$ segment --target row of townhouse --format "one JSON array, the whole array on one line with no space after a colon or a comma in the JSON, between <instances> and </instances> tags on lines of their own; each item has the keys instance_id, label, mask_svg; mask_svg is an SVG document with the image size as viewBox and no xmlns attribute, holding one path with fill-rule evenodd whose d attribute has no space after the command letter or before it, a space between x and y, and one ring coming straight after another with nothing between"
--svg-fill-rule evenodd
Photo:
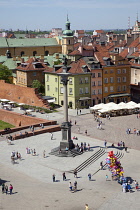
<instances>
[{"instance_id":1,"label":"row of townhouse","mask_svg":"<svg viewBox=\"0 0 140 210\"><path fill-rule=\"evenodd\" d=\"M103 52L98 53L93 57L84 57L70 64L67 69L70 74L69 78L68 87L68 101L69 107L74 108L86 108L102 102L106 103L112 101L118 103L122 101L125 102L130 101L130 76L131 78L130 70L130 66L129 62L116 54L112 54L111 56L106 57L100 56L106 54ZM45 96L54 96L56 104L63 105L63 85L61 81L61 76L59 75L63 70L62 68L58 69L48 67L44 72L45 74L45 91L46 89Z\"/></svg>"}]
</instances>

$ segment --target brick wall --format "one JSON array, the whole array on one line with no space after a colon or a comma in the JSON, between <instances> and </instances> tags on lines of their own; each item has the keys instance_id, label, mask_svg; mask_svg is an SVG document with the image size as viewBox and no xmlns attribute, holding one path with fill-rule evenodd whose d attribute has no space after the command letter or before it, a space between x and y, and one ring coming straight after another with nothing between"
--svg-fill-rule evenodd
<instances>
[{"instance_id":1,"label":"brick wall","mask_svg":"<svg viewBox=\"0 0 140 210\"><path fill-rule=\"evenodd\" d=\"M28 105L42 107L46 108L49 107L48 105L44 104L43 100L40 99L37 94L37 90L35 88L23 87L16 85L5 83L5 81L1 80L0 81L0 98L2 99L6 99L20 103L24 103Z\"/></svg>"},{"instance_id":2,"label":"brick wall","mask_svg":"<svg viewBox=\"0 0 140 210\"><path fill-rule=\"evenodd\" d=\"M44 123L42 124L46 125L56 124L56 121L53 121L45 120L41 118L39 118L28 116L21 114L10 111L5 110L1 109L0 110L0 120L4 121L5 122L9 123L17 127L20 125L20 127L25 126L27 126L37 124Z\"/></svg>"}]
</instances>

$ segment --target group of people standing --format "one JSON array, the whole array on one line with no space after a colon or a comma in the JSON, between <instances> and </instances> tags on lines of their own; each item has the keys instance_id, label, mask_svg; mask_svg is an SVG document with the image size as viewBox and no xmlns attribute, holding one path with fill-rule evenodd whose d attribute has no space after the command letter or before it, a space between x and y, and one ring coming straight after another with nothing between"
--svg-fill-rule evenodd
<instances>
[{"instance_id":1,"label":"group of people standing","mask_svg":"<svg viewBox=\"0 0 140 210\"><path fill-rule=\"evenodd\" d=\"M9 187L7 187L9 186L4 184L6 183L2 183L2 191L3 195L5 192L7 196L8 193L8 191L11 196L13 189L13 185L11 183Z\"/></svg>"}]
</instances>

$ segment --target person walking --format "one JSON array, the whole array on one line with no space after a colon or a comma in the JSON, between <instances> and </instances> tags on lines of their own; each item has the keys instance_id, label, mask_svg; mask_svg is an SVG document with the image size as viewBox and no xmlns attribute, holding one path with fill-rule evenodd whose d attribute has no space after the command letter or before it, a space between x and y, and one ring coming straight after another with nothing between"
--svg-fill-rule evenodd
<instances>
[{"instance_id":1,"label":"person walking","mask_svg":"<svg viewBox=\"0 0 140 210\"><path fill-rule=\"evenodd\" d=\"M10 184L9 188L10 192L10 196L12 194L13 188L12 184Z\"/></svg>"},{"instance_id":2,"label":"person walking","mask_svg":"<svg viewBox=\"0 0 140 210\"><path fill-rule=\"evenodd\" d=\"M85 135L87 135L87 130L85 130Z\"/></svg>"},{"instance_id":3,"label":"person walking","mask_svg":"<svg viewBox=\"0 0 140 210\"><path fill-rule=\"evenodd\" d=\"M106 181L108 181L108 175L106 175Z\"/></svg>"},{"instance_id":4,"label":"person walking","mask_svg":"<svg viewBox=\"0 0 140 210\"><path fill-rule=\"evenodd\" d=\"M88 204L85 204L85 210L89 210Z\"/></svg>"},{"instance_id":5,"label":"person walking","mask_svg":"<svg viewBox=\"0 0 140 210\"><path fill-rule=\"evenodd\" d=\"M88 174L89 181L91 181L91 173Z\"/></svg>"},{"instance_id":6,"label":"person walking","mask_svg":"<svg viewBox=\"0 0 140 210\"><path fill-rule=\"evenodd\" d=\"M69 183L69 188L71 192L72 190L72 185L70 181Z\"/></svg>"},{"instance_id":7,"label":"person walking","mask_svg":"<svg viewBox=\"0 0 140 210\"><path fill-rule=\"evenodd\" d=\"M55 174L53 174L52 178L53 176L53 182L55 182Z\"/></svg>"},{"instance_id":8,"label":"person walking","mask_svg":"<svg viewBox=\"0 0 140 210\"><path fill-rule=\"evenodd\" d=\"M77 122L75 119L75 124L76 126Z\"/></svg>"},{"instance_id":9,"label":"person walking","mask_svg":"<svg viewBox=\"0 0 140 210\"><path fill-rule=\"evenodd\" d=\"M103 168L103 161L101 161L100 164L100 170L104 169Z\"/></svg>"},{"instance_id":10,"label":"person walking","mask_svg":"<svg viewBox=\"0 0 140 210\"><path fill-rule=\"evenodd\" d=\"M6 184L5 189L6 196L8 193L8 186Z\"/></svg>"},{"instance_id":11,"label":"person walking","mask_svg":"<svg viewBox=\"0 0 140 210\"><path fill-rule=\"evenodd\" d=\"M74 173L74 177L78 178L77 177L77 170L75 168Z\"/></svg>"},{"instance_id":12,"label":"person walking","mask_svg":"<svg viewBox=\"0 0 140 210\"><path fill-rule=\"evenodd\" d=\"M51 140L53 140L53 133L51 133Z\"/></svg>"},{"instance_id":13,"label":"person walking","mask_svg":"<svg viewBox=\"0 0 140 210\"><path fill-rule=\"evenodd\" d=\"M64 171L62 175L63 175L63 180L64 182L66 180L66 176Z\"/></svg>"},{"instance_id":14,"label":"person walking","mask_svg":"<svg viewBox=\"0 0 140 210\"><path fill-rule=\"evenodd\" d=\"M2 183L2 193L6 192L5 191L5 185L6 184Z\"/></svg>"},{"instance_id":15,"label":"person walking","mask_svg":"<svg viewBox=\"0 0 140 210\"><path fill-rule=\"evenodd\" d=\"M77 189L77 181L75 181L74 184L74 190L76 193Z\"/></svg>"},{"instance_id":16,"label":"person walking","mask_svg":"<svg viewBox=\"0 0 140 210\"><path fill-rule=\"evenodd\" d=\"M107 141L105 139L104 144L105 149L107 146Z\"/></svg>"},{"instance_id":17,"label":"person walking","mask_svg":"<svg viewBox=\"0 0 140 210\"><path fill-rule=\"evenodd\" d=\"M45 154L46 151L44 149L43 154L44 159L46 157Z\"/></svg>"}]
</instances>

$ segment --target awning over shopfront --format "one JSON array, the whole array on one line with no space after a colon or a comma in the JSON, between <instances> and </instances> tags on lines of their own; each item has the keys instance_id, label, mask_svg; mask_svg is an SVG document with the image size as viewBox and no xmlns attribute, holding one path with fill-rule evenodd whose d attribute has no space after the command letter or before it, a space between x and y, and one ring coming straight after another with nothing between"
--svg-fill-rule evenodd
<instances>
[{"instance_id":1,"label":"awning over shopfront","mask_svg":"<svg viewBox=\"0 0 140 210\"><path fill-rule=\"evenodd\" d=\"M80 97L79 101L91 100L91 98L87 97Z\"/></svg>"},{"instance_id":2,"label":"awning over shopfront","mask_svg":"<svg viewBox=\"0 0 140 210\"><path fill-rule=\"evenodd\" d=\"M109 98L122 97L126 96L130 96L132 94L126 93L122 93L124 94L112 94L107 97Z\"/></svg>"}]
</instances>

